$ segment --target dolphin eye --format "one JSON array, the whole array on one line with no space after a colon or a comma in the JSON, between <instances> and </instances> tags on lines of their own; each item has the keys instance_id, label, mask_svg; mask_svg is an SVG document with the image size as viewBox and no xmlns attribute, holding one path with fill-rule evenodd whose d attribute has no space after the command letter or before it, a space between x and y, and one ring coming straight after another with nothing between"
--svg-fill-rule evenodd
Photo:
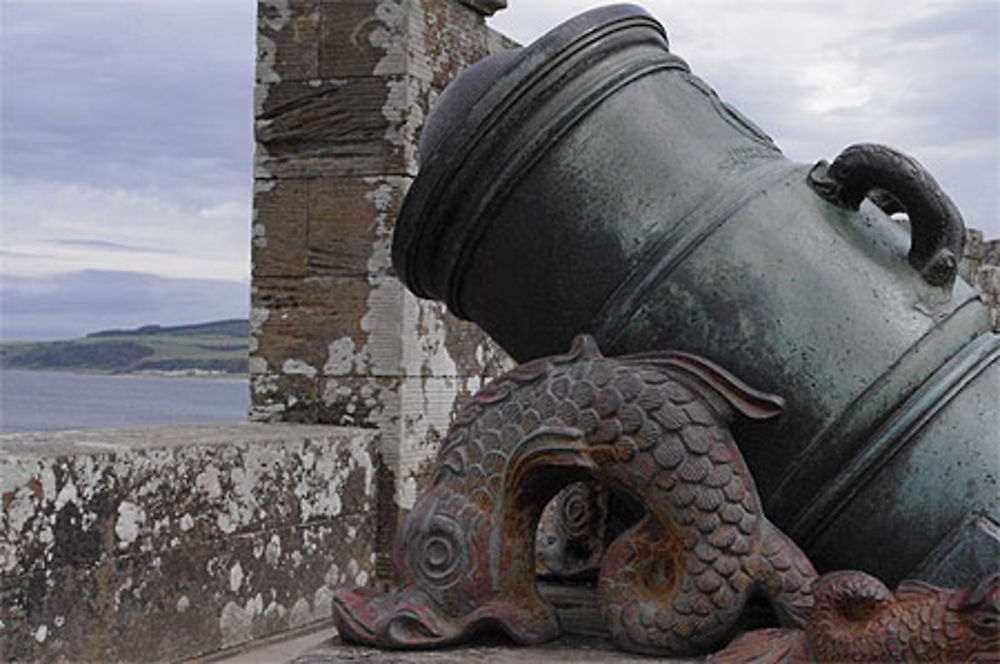
<instances>
[{"instance_id":1,"label":"dolphin eye","mask_svg":"<svg viewBox=\"0 0 1000 664\"><path fill-rule=\"evenodd\" d=\"M412 569L429 585L439 588L448 586L455 582L465 569L467 557L465 538L458 523L444 515L435 515L428 523L423 533L418 536L411 546Z\"/></svg>"},{"instance_id":2,"label":"dolphin eye","mask_svg":"<svg viewBox=\"0 0 1000 664\"><path fill-rule=\"evenodd\" d=\"M427 538L424 543L424 555L425 571L428 576L437 579L448 575L457 561L454 541L450 537L436 534Z\"/></svg>"}]
</instances>

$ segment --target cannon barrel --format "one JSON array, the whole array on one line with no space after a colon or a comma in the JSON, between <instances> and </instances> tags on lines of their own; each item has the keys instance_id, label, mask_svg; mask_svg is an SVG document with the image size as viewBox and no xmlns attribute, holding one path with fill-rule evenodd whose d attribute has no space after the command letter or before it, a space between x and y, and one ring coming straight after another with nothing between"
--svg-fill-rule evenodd
<instances>
[{"instance_id":1,"label":"cannon barrel","mask_svg":"<svg viewBox=\"0 0 1000 664\"><path fill-rule=\"evenodd\" d=\"M776 421L735 430L771 518L805 548L820 568L860 568L894 583L906 575L952 584L967 584L998 567L1000 336L991 332L989 312L972 288L955 276L964 238L961 216L930 175L914 160L882 145L854 145L830 163L792 163L759 127L725 102L672 52L662 25L636 6L616 5L589 11L560 25L528 47L496 55L468 69L446 89L427 123L421 143L421 169L406 197L395 231L392 262L398 275L417 296L445 301L453 313L476 322L518 360L561 352L578 332L590 332L609 356L671 347L706 356L759 388L786 396L788 412ZM908 213L913 235L872 201Z\"/></svg>"}]
</instances>

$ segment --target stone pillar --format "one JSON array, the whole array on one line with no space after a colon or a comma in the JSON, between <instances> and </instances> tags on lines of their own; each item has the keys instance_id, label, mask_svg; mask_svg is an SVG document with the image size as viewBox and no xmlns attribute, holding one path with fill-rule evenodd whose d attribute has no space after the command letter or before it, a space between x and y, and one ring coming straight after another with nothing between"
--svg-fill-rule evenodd
<instances>
[{"instance_id":1,"label":"stone pillar","mask_svg":"<svg viewBox=\"0 0 1000 664\"><path fill-rule=\"evenodd\" d=\"M465 66L513 43L485 26L485 16L506 4L498 1L418 0L260 0L258 4L258 46L255 97L256 140L250 361L253 420L322 423L381 429L381 467L377 486L392 490L392 497L380 496L383 545L390 539L398 508L411 507L429 463L457 405L509 361L478 329L449 315L440 304L415 300L396 279L391 268L390 249L393 226L401 201L418 168L417 142L427 111L443 87Z\"/></svg>"}]
</instances>

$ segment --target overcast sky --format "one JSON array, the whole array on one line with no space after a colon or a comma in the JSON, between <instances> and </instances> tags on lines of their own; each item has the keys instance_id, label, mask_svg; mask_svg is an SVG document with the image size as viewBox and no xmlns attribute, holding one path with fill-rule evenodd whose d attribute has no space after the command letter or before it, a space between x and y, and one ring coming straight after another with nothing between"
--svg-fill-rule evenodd
<instances>
[{"instance_id":1,"label":"overcast sky","mask_svg":"<svg viewBox=\"0 0 1000 664\"><path fill-rule=\"evenodd\" d=\"M252 92L254 63L255 3L250 0L0 0L2 57L2 244L0 262L3 339L77 336L96 329L156 323L168 324L247 315L249 298L249 239L252 174Z\"/></svg>"},{"instance_id":2,"label":"overcast sky","mask_svg":"<svg viewBox=\"0 0 1000 664\"><path fill-rule=\"evenodd\" d=\"M179 322L246 315L248 302L255 2L251 0L0 0L0 104L2 175L0 186L0 297L2 338L73 337L102 327ZM1000 31L997 0L861 0L817 1L649 0L642 4L666 25L672 49L725 98L767 130L790 158L805 162L832 158L848 144L866 141L887 143L912 154L927 166L960 207L968 224L1000 237L998 202ZM513 0L490 23L525 44L577 12L603 3L572 0Z\"/></svg>"}]
</instances>

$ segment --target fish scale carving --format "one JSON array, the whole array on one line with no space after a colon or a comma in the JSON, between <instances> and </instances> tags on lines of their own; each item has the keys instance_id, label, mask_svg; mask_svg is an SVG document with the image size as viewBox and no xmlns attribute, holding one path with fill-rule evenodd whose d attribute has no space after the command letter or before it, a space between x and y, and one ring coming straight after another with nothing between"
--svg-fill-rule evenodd
<instances>
[{"instance_id":1,"label":"fish scale carving","mask_svg":"<svg viewBox=\"0 0 1000 664\"><path fill-rule=\"evenodd\" d=\"M394 556L402 590L380 597L362 589L337 593L335 613L342 633L358 641L400 647L435 645L459 640L483 620L500 624L517 642L532 643L555 637L560 633L554 610L534 590L534 530L543 506L558 490L575 480L593 478L638 500L647 513L611 543L602 560L597 595L610 631L619 646L637 652L679 655L706 652L725 643L750 593L758 588L771 599L782 619L799 626L808 618L814 569L802 553L763 516L752 478L727 428L727 418L737 414L764 419L780 412L780 398L754 391L708 361L679 352L604 359L590 337L579 337L568 354L525 363L487 386L458 414L441 447L430 489L422 496L400 531ZM427 538L425 530L442 519L460 522L449 510L458 503L453 496L470 496L488 526L456 534L448 545L431 538L437 548L414 552ZM417 560L423 568L443 569L446 549L468 566L444 588L414 571ZM452 594L462 595L465 612L457 612Z\"/></svg>"}]
</instances>

